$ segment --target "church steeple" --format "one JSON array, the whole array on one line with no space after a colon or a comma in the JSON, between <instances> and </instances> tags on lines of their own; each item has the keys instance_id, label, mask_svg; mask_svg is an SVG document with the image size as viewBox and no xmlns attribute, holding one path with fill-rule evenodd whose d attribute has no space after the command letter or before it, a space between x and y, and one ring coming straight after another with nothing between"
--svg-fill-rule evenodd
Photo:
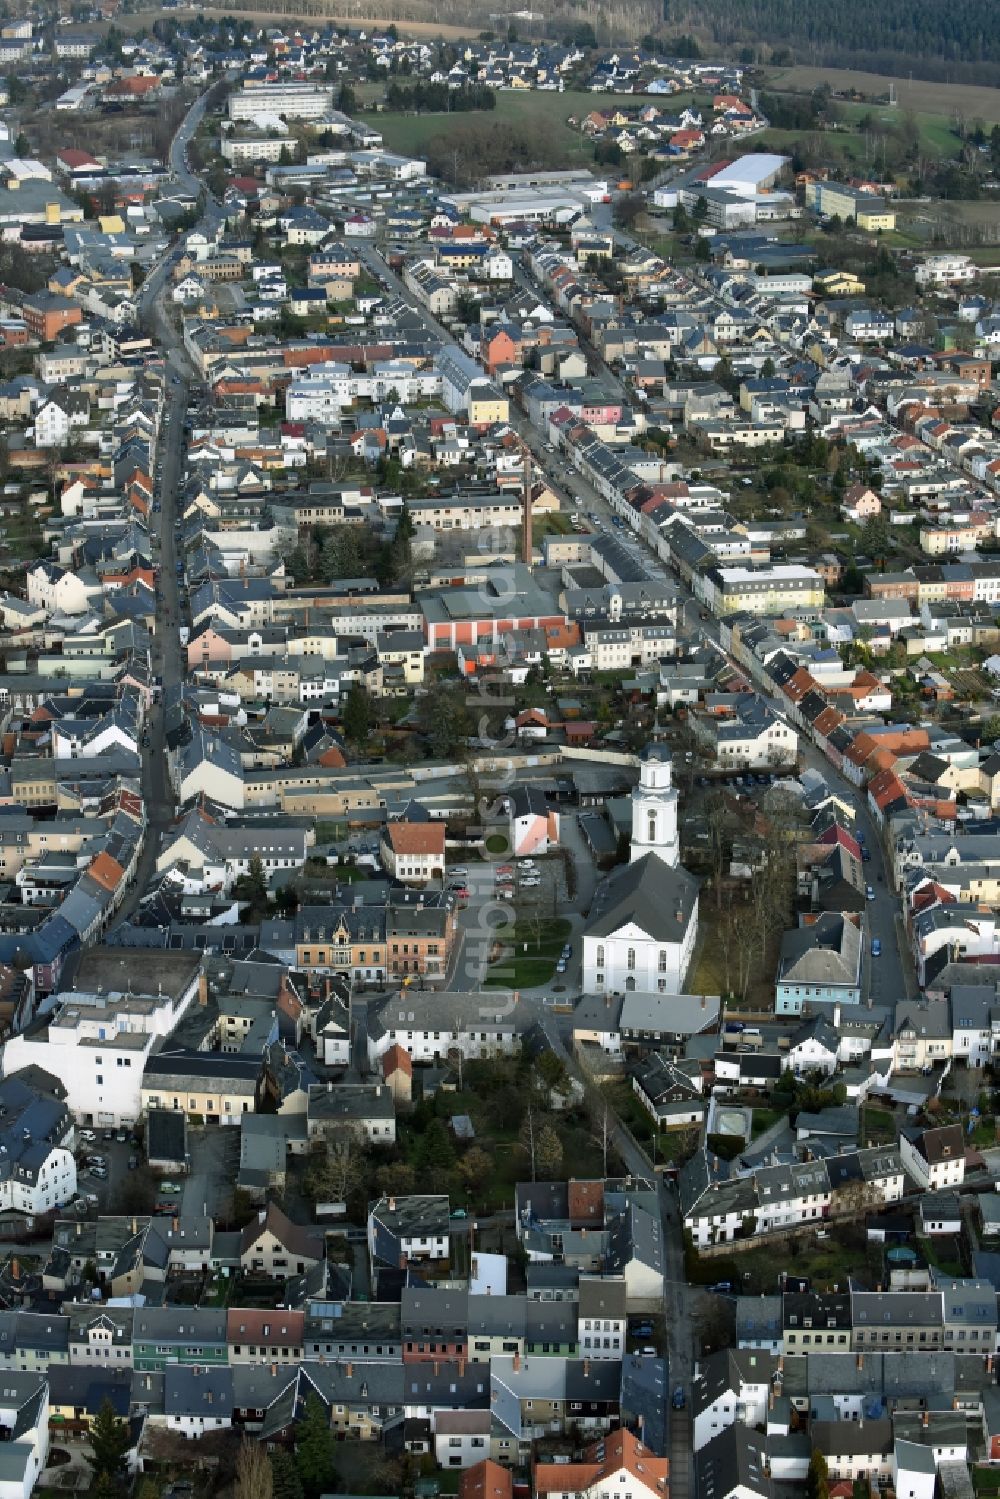
<instances>
[{"instance_id":1,"label":"church steeple","mask_svg":"<svg viewBox=\"0 0 1000 1499\"><path fill-rule=\"evenodd\" d=\"M672 762L669 750L662 744L652 743L643 751L640 767L640 782L633 792L633 807L631 853L632 863L653 852L672 868L679 865L678 794L672 783Z\"/></svg>"}]
</instances>

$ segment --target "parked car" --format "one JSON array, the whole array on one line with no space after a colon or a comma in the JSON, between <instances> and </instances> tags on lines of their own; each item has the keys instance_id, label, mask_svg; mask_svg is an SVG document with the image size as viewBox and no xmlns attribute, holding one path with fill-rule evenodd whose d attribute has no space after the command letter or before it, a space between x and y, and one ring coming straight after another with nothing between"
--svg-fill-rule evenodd
<instances>
[{"instance_id":1,"label":"parked car","mask_svg":"<svg viewBox=\"0 0 1000 1499\"><path fill-rule=\"evenodd\" d=\"M88 1129L79 1130L79 1139L83 1142L92 1142L96 1141L97 1137L96 1133L92 1130Z\"/></svg>"},{"instance_id":2,"label":"parked car","mask_svg":"<svg viewBox=\"0 0 1000 1499\"><path fill-rule=\"evenodd\" d=\"M874 901L875 897L875 893L873 888L870 884L866 886L866 901Z\"/></svg>"},{"instance_id":3,"label":"parked car","mask_svg":"<svg viewBox=\"0 0 1000 1499\"><path fill-rule=\"evenodd\" d=\"M182 1191L181 1187L169 1181L160 1182L159 1190L161 1194L172 1195L179 1195Z\"/></svg>"},{"instance_id":4,"label":"parked car","mask_svg":"<svg viewBox=\"0 0 1000 1499\"><path fill-rule=\"evenodd\" d=\"M872 938L871 949L871 954L873 958L879 957L881 953L881 943L879 937Z\"/></svg>"},{"instance_id":5,"label":"parked car","mask_svg":"<svg viewBox=\"0 0 1000 1499\"><path fill-rule=\"evenodd\" d=\"M686 1402L685 1392L683 1386L677 1386L674 1390L671 1399L672 1408L676 1410L681 1410L685 1408Z\"/></svg>"}]
</instances>

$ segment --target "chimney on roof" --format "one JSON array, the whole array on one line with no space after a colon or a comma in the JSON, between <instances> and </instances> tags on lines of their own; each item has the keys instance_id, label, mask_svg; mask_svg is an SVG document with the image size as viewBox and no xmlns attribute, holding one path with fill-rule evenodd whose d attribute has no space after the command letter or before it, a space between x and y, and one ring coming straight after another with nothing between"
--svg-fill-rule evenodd
<instances>
[{"instance_id":1,"label":"chimney on roof","mask_svg":"<svg viewBox=\"0 0 1000 1499\"><path fill-rule=\"evenodd\" d=\"M512 1367L514 1372L520 1372L521 1363L520 1354L515 1352L513 1356L513 1360Z\"/></svg>"},{"instance_id":2,"label":"chimney on roof","mask_svg":"<svg viewBox=\"0 0 1000 1499\"><path fill-rule=\"evenodd\" d=\"M202 1006L207 1006L208 1002L208 979L206 973L203 971L199 973L198 982L198 1003Z\"/></svg>"},{"instance_id":3,"label":"chimney on roof","mask_svg":"<svg viewBox=\"0 0 1000 1499\"><path fill-rule=\"evenodd\" d=\"M131 1232L134 1236L137 1232L137 1219L134 1215L131 1220Z\"/></svg>"}]
</instances>

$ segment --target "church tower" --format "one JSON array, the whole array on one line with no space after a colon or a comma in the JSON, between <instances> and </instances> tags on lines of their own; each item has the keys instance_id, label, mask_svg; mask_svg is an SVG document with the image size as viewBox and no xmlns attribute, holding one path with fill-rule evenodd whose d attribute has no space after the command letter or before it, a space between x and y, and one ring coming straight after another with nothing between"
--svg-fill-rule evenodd
<instances>
[{"instance_id":1,"label":"church tower","mask_svg":"<svg viewBox=\"0 0 1000 1499\"><path fill-rule=\"evenodd\" d=\"M642 752L639 784L633 792L633 807L630 861L634 862L653 852L672 868L679 865L678 794L672 783L672 762L669 750L662 744L652 743Z\"/></svg>"}]
</instances>

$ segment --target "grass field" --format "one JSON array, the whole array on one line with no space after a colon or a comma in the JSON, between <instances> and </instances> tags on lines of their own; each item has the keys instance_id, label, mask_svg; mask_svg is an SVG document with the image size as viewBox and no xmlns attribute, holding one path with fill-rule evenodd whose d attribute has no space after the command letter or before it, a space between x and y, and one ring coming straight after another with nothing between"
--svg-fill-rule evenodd
<instances>
[{"instance_id":1,"label":"grass field","mask_svg":"<svg viewBox=\"0 0 1000 1499\"><path fill-rule=\"evenodd\" d=\"M540 920L537 931L534 922L526 922L504 930L503 938L509 952L491 966L484 982L484 988L529 988L549 982L553 976L556 964L571 930L570 921L560 917Z\"/></svg>"},{"instance_id":2,"label":"grass field","mask_svg":"<svg viewBox=\"0 0 1000 1499\"><path fill-rule=\"evenodd\" d=\"M894 89L899 113L912 110L920 114L948 119L958 110L969 120L981 119L986 125L1000 122L1000 90L984 86L899 79L862 71L808 66L803 65L774 71L769 77L766 88L808 92L827 82L835 94L855 90L873 100L888 96L891 84Z\"/></svg>"},{"instance_id":3,"label":"grass field","mask_svg":"<svg viewBox=\"0 0 1000 1499\"><path fill-rule=\"evenodd\" d=\"M921 110L914 110L922 144L929 154L951 156L957 153L960 143L949 116ZM836 109L839 117L850 125L855 125L869 115L886 126L898 125L904 119L899 107L837 101Z\"/></svg>"},{"instance_id":4,"label":"grass field","mask_svg":"<svg viewBox=\"0 0 1000 1499\"><path fill-rule=\"evenodd\" d=\"M381 132L388 150L415 154L434 136L461 129L462 121L478 122L494 120L529 128L557 148L567 167L593 164L593 145L578 128L567 123L571 119L580 120L591 111L609 103L604 97L583 91L549 92L523 92L504 91L497 94L496 108L491 112L410 114L366 111L359 116ZM636 95L619 102L631 109L650 102L671 110L681 107L675 98ZM367 102L373 102L369 92Z\"/></svg>"}]
</instances>

